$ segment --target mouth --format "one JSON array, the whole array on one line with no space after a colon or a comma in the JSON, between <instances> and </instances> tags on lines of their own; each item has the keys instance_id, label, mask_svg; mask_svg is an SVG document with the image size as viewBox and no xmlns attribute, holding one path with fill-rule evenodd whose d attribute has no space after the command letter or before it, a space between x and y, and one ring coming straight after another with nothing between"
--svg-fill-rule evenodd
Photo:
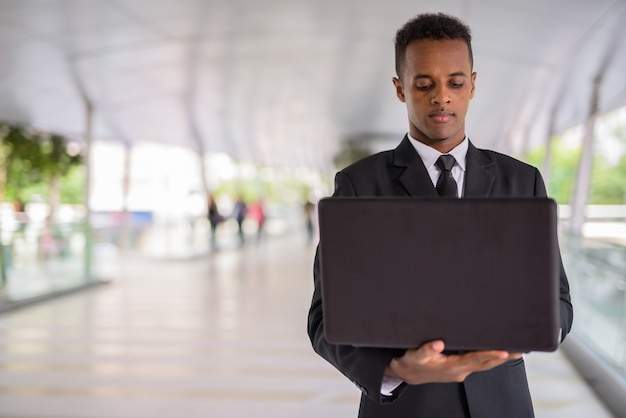
<instances>
[{"instance_id":1,"label":"mouth","mask_svg":"<svg viewBox=\"0 0 626 418\"><path fill-rule=\"evenodd\" d=\"M454 115L453 113L445 111L436 111L438 112L433 112L429 114L429 116L434 122L439 123L445 123L449 121Z\"/></svg>"}]
</instances>

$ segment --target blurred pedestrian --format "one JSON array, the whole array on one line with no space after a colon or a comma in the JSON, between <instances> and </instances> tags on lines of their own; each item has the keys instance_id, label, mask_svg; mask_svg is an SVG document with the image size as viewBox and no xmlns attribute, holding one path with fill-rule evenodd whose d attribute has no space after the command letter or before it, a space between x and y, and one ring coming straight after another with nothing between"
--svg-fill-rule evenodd
<instances>
[{"instance_id":1,"label":"blurred pedestrian","mask_svg":"<svg viewBox=\"0 0 626 418\"><path fill-rule=\"evenodd\" d=\"M245 239L243 228L243 223L246 217L247 206L242 196L240 195L235 203L233 211L233 217L236 221L238 225L238 233L239 241L240 245L244 245Z\"/></svg>"},{"instance_id":2,"label":"blurred pedestrian","mask_svg":"<svg viewBox=\"0 0 626 418\"><path fill-rule=\"evenodd\" d=\"M315 208L315 204L309 199L307 199L304 204L304 210L305 224L307 235L307 244L311 244L313 242L314 234L314 226Z\"/></svg>"},{"instance_id":3,"label":"blurred pedestrian","mask_svg":"<svg viewBox=\"0 0 626 418\"><path fill-rule=\"evenodd\" d=\"M224 219L220 213L217 206L214 196L211 193L208 197L208 212L207 214L210 225L211 231L211 244L213 251L218 249L217 243L217 239L216 235L218 226Z\"/></svg>"},{"instance_id":4,"label":"blurred pedestrian","mask_svg":"<svg viewBox=\"0 0 626 418\"><path fill-rule=\"evenodd\" d=\"M264 205L262 199L259 199L249 205L247 211L248 217L252 219L256 222L257 226L257 242L260 242L263 236L264 225L266 217Z\"/></svg>"}]
</instances>

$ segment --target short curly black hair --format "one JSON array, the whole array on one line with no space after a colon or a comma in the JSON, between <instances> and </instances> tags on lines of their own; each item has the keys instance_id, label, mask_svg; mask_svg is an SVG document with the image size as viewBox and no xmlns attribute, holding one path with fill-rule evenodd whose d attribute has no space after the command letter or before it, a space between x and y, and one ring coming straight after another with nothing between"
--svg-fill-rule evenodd
<instances>
[{"instance_id":1,"label":"short curly black hair","mask_svg":"<svg viewBox=\"0 0 626 418\"><path fill-rule=\"evenodd\" d=\"M397 76L400 78L406 62L406 50L408 46L412 41L424 39L432 39L436 40L449 39L463 39L466 43L468 47L471 68L473 68L473 56L471 44L471 33L470 29L467 25L457 18L443 13L427 13L418 15L409 21L396 33L395 44L395 63Z\"/></svg>"}]
</instances>

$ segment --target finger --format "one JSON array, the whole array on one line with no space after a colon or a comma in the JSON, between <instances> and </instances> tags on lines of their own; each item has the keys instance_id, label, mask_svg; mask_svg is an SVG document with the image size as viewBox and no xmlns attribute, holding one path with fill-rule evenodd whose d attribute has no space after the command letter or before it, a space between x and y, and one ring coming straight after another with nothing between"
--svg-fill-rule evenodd
<instances>
[{"instance_id":1,"label":"finger","mask_svg":"<svg viewBox=\"0 0 626 418\"><path fill-rule=\"evenodd\" d=\"M504 351L479 351L475 352L469 353L463 356L463 362L467 364L479 364L493 362L503 362L509 359L509 353Z\"/></svg>"},{"instance_id":2,"label":"finger","mask_svg":"<svg viewBox=\"0 0 626 418\"><path fill-rule=\"evenodd\" d=\"M440 340L436 340L425 343L420 347L413 352L411 357L416 361L421 363L430 361L435 358L441 355L445 348L444 342Z\"/></svg>"},{"instance_id":3,"label":"finger","mask_svg":"<svg viewBox=\"0 0 626 418\"><path fill-rule=\"evenodd\" d=\"M432 350L435 354L441 354L445 349L445 343L441 340L436 340L429 343L428 344Z\"/></svg>"},{"instance_id":4,"label":"finger","mask_svg":"<svg viewBox=\"0 0 626 418\"><path fill-rule=\"evenodd\" d=\"M488 360L483 358L482 361L477 361L466 363L459 367L467 373L471 373L475 372L488 370L501 365L507 361L507 358L492 358Z\"/></svg>"},{"instance_id":5,"label":"finger","mask_svg":"<svg viewBox=\"0 0 626 418\"><path fill-rule=\"evenodd\" d=\"M440 340L436 340L425 343L416 350L419 353L424 356L433 356L442 353L445 348L444 342Z\"/></svg>"}]
</instances>

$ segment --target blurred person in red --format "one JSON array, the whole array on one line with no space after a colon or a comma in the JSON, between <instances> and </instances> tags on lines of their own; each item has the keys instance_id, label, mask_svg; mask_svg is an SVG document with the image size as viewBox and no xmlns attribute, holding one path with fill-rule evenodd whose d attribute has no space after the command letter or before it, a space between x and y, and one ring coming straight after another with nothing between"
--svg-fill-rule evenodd
<instances>
[{"instance_id":1,"label":"blurred person in red","mask_svg":"<svg viewBox=\"0 0 626 418\"><path fill-rule=\"evenodd\" d=\"M260 242L263 236L264 230L264 226L266 218L264 204L262 199L258 199L257 201L253 202L248 206L247 211L247 216L251 219L255 221L257 225L257 242Z\"/></svg>"}]
</instances>

